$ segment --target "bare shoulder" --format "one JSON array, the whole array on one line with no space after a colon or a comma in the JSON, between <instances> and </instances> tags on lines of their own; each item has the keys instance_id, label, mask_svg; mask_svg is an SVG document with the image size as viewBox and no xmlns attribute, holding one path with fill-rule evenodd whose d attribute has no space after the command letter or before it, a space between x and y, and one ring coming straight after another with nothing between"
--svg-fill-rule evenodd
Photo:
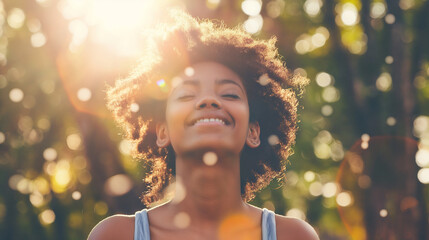
<instances>
[{"instance_id":1,"label":"bare shoulder","mask_svg":"<svg viewBox=\"0 0 429 240\"><path fill-rule=\"evenodd\" d=\"M277 238L280 240L297 240L295 239L304 240L320 240L316 232L312 226L306 222L302 220L295 218L287 217L279 215L275 215L276 222L276 226Z\"/></svg>"},{"instance_id":2,"label":"bare shoulder","mask_svg":"<svg viewBox=\"0 0 429 240\"><path fill-rule=\"evenodd\" d=\"M115 215L105 219L100 222L93 228L88 237L88 240L114 240L119 239L128 240L133 240L134 236L134 223L135 219L134 215Z\"/></svg>"}]
</instances>

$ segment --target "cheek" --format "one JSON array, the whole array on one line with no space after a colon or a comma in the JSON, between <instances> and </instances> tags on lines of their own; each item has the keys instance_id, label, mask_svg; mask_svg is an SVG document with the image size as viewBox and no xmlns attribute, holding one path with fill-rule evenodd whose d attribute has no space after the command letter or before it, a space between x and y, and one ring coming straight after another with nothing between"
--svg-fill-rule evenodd
<instances>
[{"instance_id":1,"label":"cheek","mask_svg":"<svg viewBox=\"0 0 429 240\"><path fill-rule=\"evenodd\" d=\"M180 138L180 136L176 136L182 133L183 133L186 117L188 113L188 107L184 104L167 104L166 111L166 115L165 113L166 118L167 126L170 136L171 139Z\"/></svg>"},{"instance_id":2,"label":"cheek","mask_svg":"<svg viewBox=\"0 0 429 240\"><path fill-rule=\"evenodd\" d=\"M238 120L236 121L244 122L248 123L249 121L249 107L247 103L242 103L240 104L236 104L238 105L234 107L234 110L233 110L236 116L234 117Z\"/></svg>"},{"instance_id":3,"label":"cheek","mask_svg":"<svg viewBox=\"0 0 429 240\"><path fill-rule=\"evenodd\" d=\"M234 110L231 110L235 113L234 114L233 116L236 122L237 128L238 126L240 130L239 133L242 134L247 135L249 122L249 108L247 104L241 104L236 106L235 106Z\"/></svg>"}]
</instances>

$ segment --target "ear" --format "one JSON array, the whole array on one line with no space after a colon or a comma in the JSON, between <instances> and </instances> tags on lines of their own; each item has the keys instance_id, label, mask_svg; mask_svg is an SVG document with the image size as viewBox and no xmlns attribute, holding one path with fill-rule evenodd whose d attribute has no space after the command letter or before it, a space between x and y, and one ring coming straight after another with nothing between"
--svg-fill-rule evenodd
<instances>
[{"instance_id":1,"label":"ear","mask_svg":"<svg viewBox=\"0 0 429 240\"><path fill-rule=\"evenodd\" d=\"M157 137L156 144L161 148L168 147L166 146L170 145L170 140L166 123L157 123L156 126L156 133Z\"/></svg>"},{"instance_id":2,"label":"ear","mask_svg":"<svg viewBox=\"0 0 429 240\"><path fill-rule=\"evenodd\" d=\"M260 127L258 122L250 122L249 125L249 131L246 139L246 143L249 147L254 148L258 147L259 146L261 142L260 139Z\"/></svg>"}]
</instances>

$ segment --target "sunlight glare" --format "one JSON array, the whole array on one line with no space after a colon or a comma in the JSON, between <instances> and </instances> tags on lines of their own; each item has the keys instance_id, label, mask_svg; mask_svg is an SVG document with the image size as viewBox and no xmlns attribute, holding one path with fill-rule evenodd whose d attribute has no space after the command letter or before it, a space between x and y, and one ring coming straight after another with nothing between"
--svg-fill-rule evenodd
<instances>
[{"instance_id":1,"label":"sunlight glare","mask_svg":"<svg viewBox=\"0 0 429 240\"><path fill-rule=\"evenodd\" d=\"M332 106L330 105L324 105L323 107L322 105L321 111L322 115L326 116L326 117L331 115L333 114L333 110L334 110Z\"/></svg>"},{"instance_id":2,"label":"sunlight glare","mask_svg":"<svg viewBox=\"0 0 429 240\"><path fill-rule=\"evenodd\" d=\"M32 192L33 192L34 188L34 183L28 179L26 178L22 178L17 184L17 190L22 194L28 194Z\"/></svg>"},{"instance_id":3,"label":"sunlight glare","mask_svg":"<svg viewBox=\"0 0 429 240\"><path fill-rule=\"evenodd\" d=\"M217 153L212 152L208 152L204 154L203 159L204 164L206 164L208 166L212 166L216 164L218 160L218 158L216 154Z\"/></svg>"},{"instance_id":4,"label":"sunlight glare","mask_svg":"<svg viewBox=\"0 0 429 240\"><path fill-rule=\"evenodd\" d=\"M308 171L304 173L304 179L308 182L312 182L315 178L316 176L314 172L312 171Z\"/></svg>"},{"instance_id":5,"label":"sunlight glare","mask_svg":"<svg viewBox=\"0 0 429 240\"><path fill-rule=\"evenodd\" d=\"M427 149L419 149L416 154L415 159L416 157L416 164L420 167L428 167L429 165L429 150Z\"/></svg>"},{"instance_id":6,"label":"sunlight glare","mask_svg":"<svg viewBox=\"0 0 429 240\"><path fill-rule=\"evenodd\" d=\"M382 2L373 2L375 3L371 3L370 12L370 16L375 19L384 17L384 16L386 13L386 7L384 3Z\"/></svg>"},{"instance_id":7,"label":"sunlight glare","mask_svg":"<svg viewBox=\"0 0 429 240\"><path fill-rule=\"evenodd\" d=\"M249 18L244 22L243 26L245 31L251 34L253 34L257 33L262 29L263 23L263 19L261 15L257 15L255 16L249 16Z\"/></svg>"},{"instance_id":8,"label":"sunlight glare","mask_svg":"<svg viewBox=\"0 0 429 240\"><path fill-rule=\"evenodd\" d=\"M175 216L173 221L175 226L181 229L187 228L190 224L191 220L189 215L187 213L183 212L180 212Z\"/></svg>"},{"instance_id":9,"label":"sunlight glare","mask_svg":"<svg viewBox=\"0 0 429 240\"><path fill-rule=\"evenodd\" d=\"M408 10L414 7L415 5L415 0L400 0L399 5L402 10Z\"/></svg>"},{"instance_id":10,"label":"sunlight glare","mask_svg":"<svg viewBox=\"0 0 429 240\"><path fill-rule=\"evenodd\" d=\"M396 119L393 117L391 116L386 119L386 124L389 126L394 126L396 123Z\"/></svg>"},{"instance_id":11,"label":"sunlight glare","mask_svg":"<svg viewBox=\"0 0 429 240\"><path fill-rule=\"evenodd\" d=\"M418 171L417 177L420 182L424 184L429 184L429 168L423 168Z\"/></svg>"},{"instance_id":12,"label":"sunlight glare","mask_svg":"<svg viewBox=\"0 0 429 240\"><path fill-rule=\"evenodd\" d=\"M262 74L259 78L257 82L261 85L264 86L265 86L270 83L271 79L269 77L267 73Z\"/></svg>"},{"instance_id":13,"label":"sunlight glare","mask_svg":"<svg viewBox=\"0 0 429 240\"><path fill-rule=\"evenodd\" d=\"M316 83L321 87L326 87L330 85L331 85L332 81L331 75L325 72L321 72L316 75Z\"/></svg>"},{"instance_id":14,"label":"sunlight glare","mask_svg":"<svg viewBox=\"0 0 429 240\"><path fill-rule=\"evenodd\" d=\"M36 0L36 1L39 5L43 7L47 7L51 2L51 0Z\"/></svg>"},{"instance_id":15,"label":"sunlight glare","mask_svg":"<svg viewBox=\"0 0 429 240\"><path fill-rule=\"evenodd\" d=\"M306 217L304 212L301 210L297 208L293 208L289 210L288 210L286 214L285 215L289 217L296 218L303 220L305 220Z\"/></svg>"},{"instance_id":16,"label":"sunlight glare","mask_svg":"<svg viewBox=\"0 0 429 240\"><path fill-rule=\"evenodd\" d=\"M165 80L163 79L161 79L157 81L157 85L162 88L166 86Z\"/></svg>"},{"instance_id":17,"label":"sunlight glare","mask_svg":"<svg viewBox=\"0 0 429 240\"><path fill-rule=\"evenodd\" d=\"M392 64L394 60L395 59L391 56L386 56L385 61L387 64Z\"/></svg>"},{"instance_id":18,"label":"sunlight glare","mask_svg":"<svg viewBox=\"0 0 429 240\"><path fill-rule=\"evenodd\" d=\"M366 134L362 134L361 136L361 140L365 142L368 142L370 139L370 135L365 133Z\"/></svg>"},{"instance_id":19,"label":"sunlight glare","mask_svg":"<svg viewBox=\"0 0 429 240\"><path fill-rule=\"evenodd\" d=\"M396 18L395 17L393 14L388 14L385 16L385 20L387 24L391 24L395 23Z\"/></svg>"},{"instance_id":20,"label":"sunlight glare","mask_svg":"<svg viewBox=\"0 0 429 240\"><path fill-rule=\"evenodd\" d=\"M8 183L10 188L14 190L17 190L18 183L23 179L25 178L21 175L17 174L14 175L9 178L9 179Z\"/></svg>"},{"instance_id":21,"label":"sunlight glare","mask_svg":"<svg viewBox=\"0 0 429 240\"><path fill-rule=\"evenodd\" d=\"M41 207L43 205L44 201L43 195L36 191L31 194L30 195L29 199L31 203L34 207Z\"/></svg>"},{"instance_id":22,"label":"sunlight glare","mask_svg":"<svg viewBox=\"0 0 429 240\"><path fill-rule=\"evenodd\" d=\"M314 17L318 15L320 11L323 4L324 3L320 0L306 0L304 4L304 10L310 17Z\"/></svg>"},{"instance_id":23,"label":"sunlight glare","mask_svg":"<svg viewBox=\"0 0 429 240\"><path fill-rule=\"evenodd\" d=\"M336 183L332 182L329 182L324 185L323 186L322 191L323 195L325 198L329 198L335 196L337 193L338 189L338 185Z\"/></svg>"},{"instance_id":24,"label":"sunlight glare","mask_svg":"<svg viewBox=\"0 0 429 240\"><path fill-rule=\"evenodd\" d=\"M183 184L181 178L178 176L173 184L171 184L172 190L173 193L174 191L174 197L171 202L174 204L180 203L181 202L185 199L186 195L186 189Z\"/></svg>"},{"instance_id":25,"label":"sunlight glare","mask_svg":"<svg viewBox=\"0 0 429 240\"><path fill-rule=\"evenodd\" d=\"M298 74L304 77L307 77L307 71L305 69L301 68L297 68L294 70L294 74Z\"/></svg>"},{"instance_id":26,"label":"sunlight glare","mask_svg":"<svg viewBox=\"0 0 429 240\"><path fill-rule=\"evenodd\" d=\"M186 76L191 77L195 74L195 72L194 68L190 67L186 67L184 71Z\"/></svg>"},{"instance_id":27,"label":"sunlight glare","mask_svg":"<svg viewBox=\"0 0 429 240\"><path fill-rule=\"evenodd\" d=\"M380 216L384 218L385 217L387 217L388 213L389 212L385 209L381 209L379 213Z\"/></svg>"},{"instance_id":28,"label":"sunlight glare","mask_svg":"<svg viewBox=\"0 0 429 240\"><path fill-rule=\"evenodd\" d=\"M340 161L343 160L345 154L344 151L343 145L341 141L337 140L335 140L331 145L331 156L332 160L336 161Z\"/></svg>"},{"instance_id":29,"label":"sunlight glare","mask_svg":"<svg viewBox=\"0 0 429 240\"><path fill-rule=\"evenodd\" d=\"M38 176L33 182L35 187L38 192L44 195L49 194L51 191L49 184L49 183L44 177Z\"/></svg>"},{"instance_id":30,"label":"sunlight glare","mask_svg":"<svg viewBox=\"0 0 429 240\"><path fill-rule=\"evenodd\" d=\"M269 17L270 16L272 18L276 18L280 16L282 13L285 7L285 2L282 0L273 0L269 2L268 2L266 6L266 10Z\"/></svg>"},{"instance_id":31,"label":"sunlight glare","mask_svg":"<svg viewBox=\"0 0 429 240\"><path fill-rule=\"evenodd\" d=\"M42 225L47 225L52 224L55 220L55 212L50 209L46 209L48 210L45 210L39 214L39 221L40 221Z\"/></svg>"},{"instance_id":32,"label":"sunlight glare","mask_svg":"<svg viewBox=\"0 0 429 240\"><path fill-rule=\"evenodd\" d=\"M69 23L69 31L72 35L72 39L69 48L72 52L73 51L79 46L84 43L87 38L88 32L89 31L88 27L84 21L77 19L75 19Z\"/></svg>"},{"instance_id":33,"label":"sunlight glare","mask_svg":"<svg viewBox=\"0 0 429 240\"><path fill-rule=\"evenodd\" d=\"M426 132L426 134L429 133L429 116L421 115L416 118L413 123L413 132L416 137L422 137Z\"/></svg>"},{"instance_id":34,"label":"sunlight glare","mask_svg":"<svg viewBox=\"0 0 429 240\"><path fill-rule=\"evenodd\" d=\"M12 102L21 102L23 100L24 96L24 94L22 90L18 88L16 88L12 89L9 93L9 97Z\"/></svg>"},{"instance_id":35,"label":"sunlight glare","mask_svg":"<svg viewBox=\"0 0 429 240\"><path fill-rule=\"evenodd\" d=\"M72 194L72 198L75 200L80 200L82 195L79 191L74 191Z\"/></svg>"},{"instance_id":36,"label":"sunlight glare","mask_svg":"<svg viewBox=\"0 0 429 240\"><path fill-rule=\"evenodd\" d=\"M85 4L87 4L85 0L60 0L57 5L58 9L65 19L73 19L81 16L85 13L87 5Z\"/></svg>"},{"instance_id":37,"label":"sunlight glare","mask_svg":"<svg viewBox=\"0 0 429 240\"><path fill-rule=\"evenodd\" d=\"M43 46L45 45L47 40L46 41L46 37L43 33L39 32L38 32L31 35L31 44L34 48L38 48Z\"/></svg>"},{"instance_id":38,"label":"sunlight glare","mask_svg":"<svg viewBox=\"0 0 429 240\"><path fill-rule=\"evenodd\" d=\"M57 193L60 193L65 192L68 186L72 179L71 173L70 170L70 164L68 160L64 159L63 159L59 161L58 162L55 167L54 174L51 179L52 185L52 190Z\"/></svg>"},{"instance_id":39,"label":"sunlight glare","mask_svg":"<svg viewBox=\"0 0 429 240\"><path fill-rule=\"evenodd\" d=\"M90 19L92 24L98 25L105 30L114 33L118 31L121 33L131 30L135 30L141 23L145 16L148 12L148 6L147 2L151 1L131 0L125 0L121 1L113 0L92 0L91 3L88 16Z\"/></svg>"},{"instance_id":40,"label":"sunlight glare","mask_svg":"<svg viewBox=\"0 0 429 240\"><path fill-rule=\"evenodd\" d=\"M269 136L268 139L268 143L272 146L274 146L280 143L278 136L274 134L273 134Z\"/></svg>"},{"instance_id":41,"label":"sunlight glare","mask_svg":"<svg viewBox=\"0 0 429 240\"><path fill-rule=\"evenodd\" d=\"M337 204L342 207L346 207L352 205L353 203L353 198L351 194L352 193L346 192L342 192L337 195L336 200Z\"/></svg>"},{"instance_id":42,"label":"sunlight glare","mask_svg":"<svg viewBox=\"0 0 429 240\"><path fill-rule=\"evenodd\" d=\"M321 182L317 181L312 183L311 183L309 187L309 192L311 195L316 197L322 195L323 191L323 186Z\"/></svg>"},{"instance_id":43,"label":"sunlight glare","mask_svg":"<svg viewBox=\"0 0 429 240\"><path fill-rule=\"evenodd\" d=\"M132 146L132 141L124 139L125 140L120 141L119 145L119 149L122 154L126 155L130 155L132 150L133 144Z\"/></svg>"},{"instance_id":44,"label":"sunlight glare","mask_svg":"<svg viewBox=\"0 0 429 240\"><path fill-rule=\"evenodd\" d=\"M376 88L381 91L384 92L386 92L390 90L392 86L392 79L390 74L386 72L384 72L377 78L376 83Z\"/></svg>"},{"instance_id":45,"label":"sunlight glare","mask_svg":"<svg viewBox=\"0 0 429 240\"><path fill-rule=\"evenodd\" d=\"M325 87L322 93L322 97L325 101L330 103L338 101L340 98L340 93L338 89L332 86Z\"/></svg>"},{"instance_id":46,"label":"sunlight glare","mask_svg":"<svg viewBox=\"0 0 429 240\"><path fill-rule=\"evenodd\" d=\"M22 27L24 23L26 16L23 10L19 8L14 8L10 10L8 15L7 17L7 21L10 27L16 29L18 29Z\"/></svg>"},{"instance_id":47,"label":"sunlight glare","mask_svg":"<svg viewBox=\"0 0 429 240\"><path fill-rule=\"evenodd\" d=\"M129 0L124 0L120 1L114 0L62 0L58 3L57 8L66 20L70 20L69 27L69 31L73 35L68 49L73 52L88 39L94 43L103 46L118 55L135 57L140 55L144 48L141 43L143 30L152 24L157 20L156 16L161 7L159 2L155 1Z\"/></svg>"},{"instance_id":48,"label":"sunlight glare","mask_svg":"<svg viewBox=\"0 0 429 240\"><path fill-rule=\"evenodd\" d=\"M206 6L210 9L215 9L219 6L220 2L220 0L207 0L206 2Z\"/></svg>"},{"instance_id":49,"label":"sunlight glare","mask_svg":"<svg viewBox=\"0 0 429 240\"><path fill-rule=\"evenodd\" d=\"M92 95L92 93L90 89L86 88L80 88L77 93L77 96L80 101L85 102L89 101L91 99Z\"/></svg>"},{"instance_id":50,"label":"sunlight glare","mask_svg":"<svg viewBox=\"0 0 429 240\"><path fill-rule=\"evenodd\" d=\"M311 51L311 42L306 39L301 39L297 41L295 45L295 48L298 54L304 54L310 51Z\"/></svg>"},{"instance_id":51,"label":"sunlight glare","mask_svg":"<svg viewBox=\"0 0 429 240\"><path fill-rule=\"evenodd\" d=\"M359 17L358 10L354 4L350 3L346 3L342 6L341 19L342 21L345 25L350 26L357 24Z\"/></svg>"},{"instance_id":52,"label":"sunlight glare","mask_svg":"<svg viewBox=\"0 0 429 240\"><path fill-rule=\"evenodd\" d=\"M53 148L48 148L44 150L43 155L44 159L47 161L52 161L56 159L57 157L57 151Z\"/></svg>"},{"instance_id":53,"label":"sunlight glare","mask_svg":"<svg viewBox=\"0 0 429 240\"><path fill-rule=\"evenodd\" d=\"M132 103L130 106L130 111L135 113L139 111L140 108L138 104L136 103Z\"/></svg>"},{"instance_id":54,"label":"sunlight glare","mask_svg":"<svg viewBox=\"0 0 429 240\"><path fill-rule=\"evenodd\" d=\"M125 194L131 190L133 186L133 182L132 181L127 175L122 174L118 174L111 177L106 180L104 188L106 193L111 196L120 196Z\"/></svg>"},{"instance_id":55,"label":"sunlight glare","mask_svg":"<svg viewBox=\"0 0 429 240\"><path fill-rule=\"evenodd\" d=\"M81 146L82 142L81 136L78 134L72 134L68 136L67 135L66 142L68 147L72 150L79 150Z\"/></svg>"},{"instance_id":56,"label":"sunlight glare","mask_svg":"<svg viewBox=\"0 0 429 240\"><path fill-rule=\"evenodd\" d=\"M260 12L262 8L262 1L260 0L244 0L241 5L242 11L246 14L250 16L257 16Z\"/></svg>"},{"instance_id":57,"label":"sunlight glare","mask_svg":"<svg viewBox=\"0 0 429 240\"><path fill-rule=\"evenodd\" d=\"M331 149L329 145L325 143L317 142L318 143L313 143L314 147L314 154L320 159L329 159L331 155Z\"/></svg>"},{"instance_id":58,"label":"sunlight glare","mask_svg":"<svg viewBox=\"0 0 429 240\"><path fill-rule=\"evenodd\" d=\"M322 33L318 33L314 34L311 38L311 40L312 44L316 47L320 47L324 45L327 39L325 37Z\"/></svg>"}]
</instances>

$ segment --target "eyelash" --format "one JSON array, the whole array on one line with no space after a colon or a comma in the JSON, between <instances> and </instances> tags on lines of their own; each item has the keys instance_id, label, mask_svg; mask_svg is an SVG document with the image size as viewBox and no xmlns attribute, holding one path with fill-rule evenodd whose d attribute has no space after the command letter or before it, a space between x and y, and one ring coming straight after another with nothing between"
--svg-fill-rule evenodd
<instances>
[{"instance_id":1,"label":"eyelash","mask_svg":"<svg viewBox=\"0 0 429 240\"><path fill-rule=\"evenodd\" d=\"M240 99L240 97L238 95L234 94L225 94L221 96L234 99Z\"/></svg>"},{"instance_id":2,"label":"eyelash","mask_svg":"<svg viewBox=\"0 0 429 240\"><path fill-rule=\"evenodd\" d=\"M236 100L239 99L241 98L238 95L234 94L223 94L222 97ZM180 96L176 99L180 100L184 100L194 97L194 95L182 95L184 96Z\"/></svg>"},{"instance_id":3,"label":"eyelash","mask_svg":"<svg viewBox=\"0 0 429 240\"><path fill-rule=\"evenodd\" d=\"M176 99L180 100L184 100L194 97L194 95L182 95L184 96L180 96Z\"/></svg>"}]
</instances>

